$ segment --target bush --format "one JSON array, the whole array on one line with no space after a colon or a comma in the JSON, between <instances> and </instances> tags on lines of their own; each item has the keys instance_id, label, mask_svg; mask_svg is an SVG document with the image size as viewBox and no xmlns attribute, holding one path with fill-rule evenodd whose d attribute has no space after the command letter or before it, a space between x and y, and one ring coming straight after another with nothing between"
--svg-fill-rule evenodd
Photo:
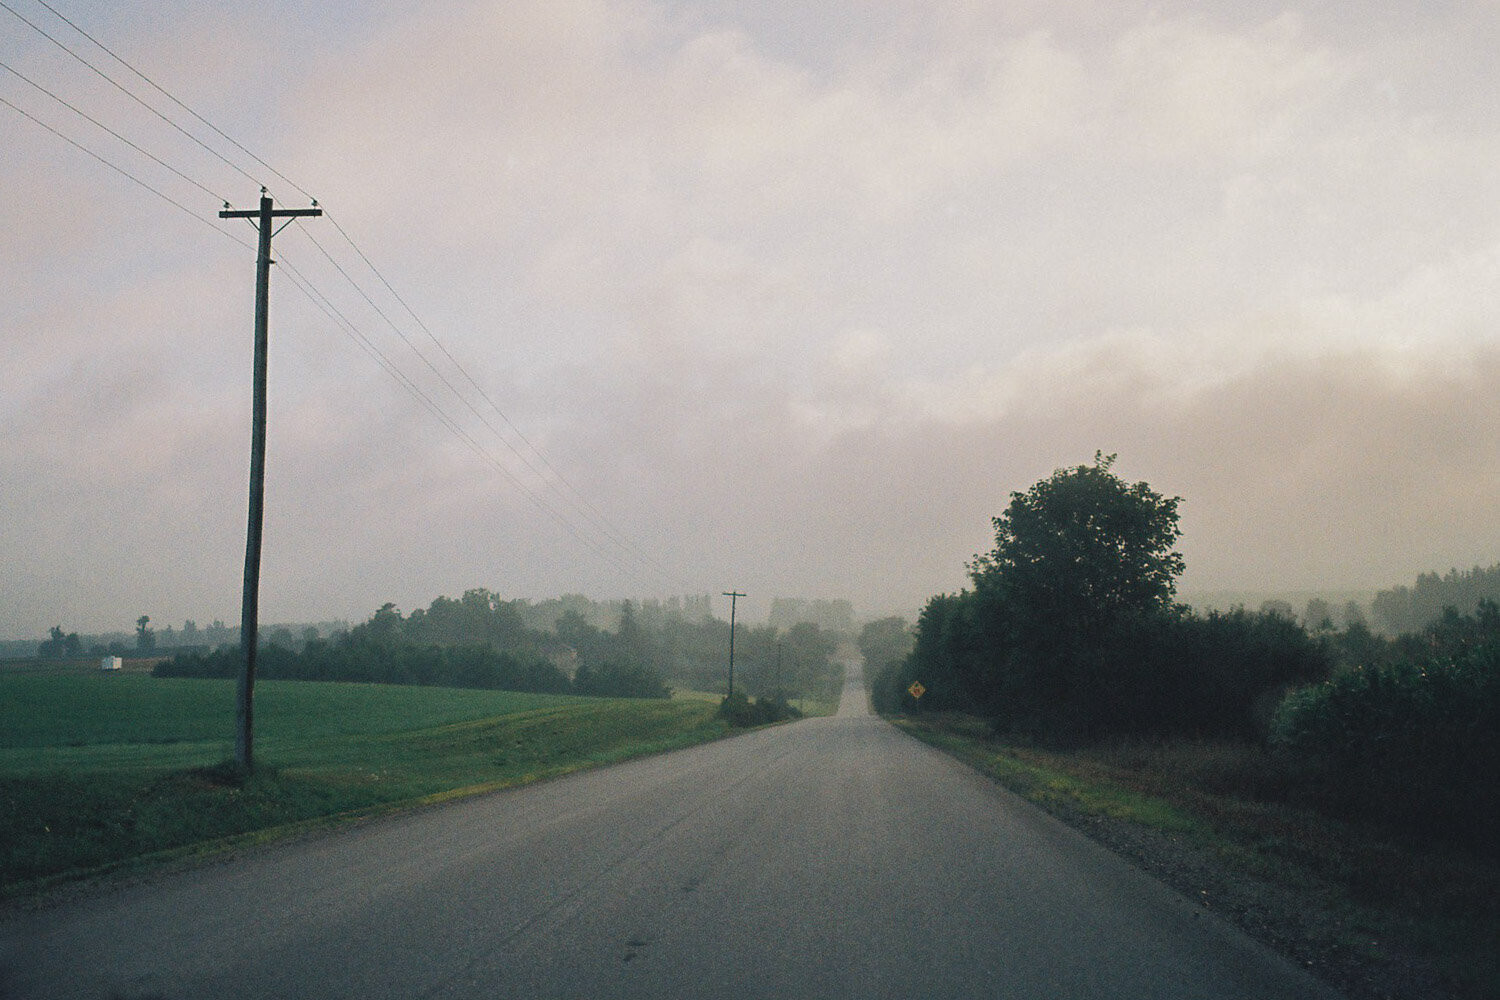
<instances>
[{"instance_id":1,"label":"bush","mask_svg":"<svg viewBox=\"0 0 1500 1000\"><path fill-rule=\"evenodd\" d=\"M443 647L434 645L422 646L395 639L384 640L364 635L344 635L333 641L310 641L301 654L273 644L261 647L257 653L257 680L316 680L510 690L543 693L571 693L572 686L566 675L550 662L538 656L517 655L482 645ZM239 648L226 646L210 654L186 653L161 661L153 669L153 676L237 679L243 666Z\"/></svg>"},{"instance_id":2,"label":"bush","mask_svg":"<svg viewBox=\"0 0 1500 1000\"><path fill-rule=\"evenodd\" d=\"M1455 655L1348 671L1314 687L1295 692L1283 702L1273 722L1274 743L1305 759L1312 771L1311 793L1321 805L1348 816L1384 821L1411 831L1445 836L1496 850L1500 839L1500 699L1500 643L1491 643Z\"/></svg>"},{"instance_id":3,"label":"bush","mask_svg":"<svg viewBox=\"0 0 1500 1000\"><path fill-rule=\"evenodd\" d=\"M1139 621L1120 631L1110 646L1107 681L1091 693L1097 704L1091 735L1182 736L1197 738L1265 739L1274 707L1287 689L1325 679L1332 669L1329 652L1294 622L1278 615L1237 610L1226 614L1212 613L1206 617L1184 614Z\"/></svg>"},{"instance_id":4,"label":"bush","mask_svg":"<svg viewBox=\"0 0 1500 1000\"><path fill-rule=\"evenodd\" d=\"M764 697L752 700L741 691L737 691L722 700L717 713L722 718L726 719L732 726L744 728L769 724L801 717L801 713L783 698Z\"/></svg>"},{"instance_id":5,"label":"bush","mask_svg":"<svg viewBox=\"0 0 1500 1000\"><path fill-rule=\"evenodd\" d=\"M573 681L573 690L575 694L614 697L649 698L663 699L671 697L671 689L666 685L657 670L645 665L624 665L607 662L596 670L585 664L579 667Z\"/></svg>"},{"instance_id":6,"label":"bush","mask_svg":"<svg viewBox=\"0 0 1500 1000\"><path fill-rule=\"evenodd\" d=\"M914 680L926 687L920 708L971 712L991 719L999 731L1061 745L1120 736L1264 739L1274 706L1287 689L1324 679L1332 669L1329 649L1288 618L1240 610L1199 617L1183 609L1121 617L1086 634L1072 628L1040 629L994 595L966 592L932 598L919 619L915 648L905 662L886 664L872 678L872 701L880 712L914 711L918 704L906 691Z\"/></svg>"},{"instance_id":7,"label":"bush","mask_svg":"<svg viewBox=\"0 0 1500 1000\"><path fill-rule=\"evenodd\" d=\"M870 695L872 704L876 712L883 714L893 714L904 710L901 699L904 661L898 660L889 660L872 675L870 682Z\"/></svg>"},{"instance_id":8,"label":"bush","mask_svg":"<svg viewBox=\"0 0 1500 1000\"><path fill-rule=\"evenodd\" d=\"M242 660L238 648L225 647L207 654L197 652L179 653L170 658L159 661L152 667L152 676L168 678L196 678L233 679L239 676Z\"/></svg>"}]
</instances>

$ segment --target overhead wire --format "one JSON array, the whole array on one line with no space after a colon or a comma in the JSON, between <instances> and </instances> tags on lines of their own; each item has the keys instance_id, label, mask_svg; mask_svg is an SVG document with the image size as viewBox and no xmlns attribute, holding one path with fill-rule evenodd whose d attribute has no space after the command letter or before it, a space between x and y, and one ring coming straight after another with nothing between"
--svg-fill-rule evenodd
<instances>
[{"instance_id":1,"label":"overhead wire","mask_svg":"<svg viewBox=\"0 0 1500 1000\"><path fill-rule=\"evenodd\" d=\"M325 206L325 217L376 278L484 401L558 482L565 487L574 508L615 544L630 550L635 557L644 560L666 576L673 575L615 527L602 512L555 467L541 450L534 445L428 327ZM309 199L314 195L223 131L45 0L36 1L117 62L206 127ZM507 441L507 446L544 483L547 477L523 454ZM450 384L450 389L504 442L504 437ZM369 302L369 297L341 267L345 279ZM387 315L381 312L382 318L406 340ZM435 367L417 350L424 363L442 378ZM320 245L319 250L332 259Z\"/></svg>"},{"instance_id":2,"label":"overhead wire","mask_svg":"<svg viewBox=\"0 0 1500 1000\"><path fill-rule=\"evenodd\" d=\"M108 133L118 140L180 178L196 187L217 201L226 201L223 197L143 148L117 131L78 108L70 102L44 87L1 60L0 67L40 92L97 127Z\"/></svg>"},{"instance_id":3,"label":"overhead wire","mask_svg":"<svg viewBox=\"0 0 1500 1000\"><path fill-rule=\"evenodd\" d=\"M295 286L390 375L443 425L481 459L493 468L534 504L546 513L577 540L620 571L641 581L640 575L581 531L541 495L529 487L455 420L410 377L392 361L325 295L282 252L277 258Z\"/></svg>"},{"instance_id":4,"label":"overhead wire","mask_svg":"<svg viewBox=\"0 0 1500 1000\"><path fill-rule=\"evenodd\" d=\"M673 574L616 528L561 471L556 468L538 447L534 445L469 372L436 336L422 319L391 284L331 213L325 209L325 217L355 253L474 390L555 479L564 486L584 516L616 544L628 549L637 557L649 564L664 576L671 578ZM511 449L543 481L546 477L517 449Z\"/></svg>"},{"instance_id":5,"label":"overhead wire","mask_svg":"<svg viewBox=\"0 0 1500 1000\"><path fill-rule=\"evenodd\" d=\"M550 474L552 479L496 427L411 340L391 317L312 234L302 231L341 276L439 380L536 478L543 488L550 485L591 528L619 550L618 554L594 539L487 450L369 338L315 284L310 277L279 255L295 287L441 423L538 507L596 555L639 581L641 577L628 564L634 561L679 585L683 582L623 534L532 443L433 332L325 207L325 215L346 243L474 391ZM212 123L45 1L35 1L216 135L310 199L310 193ZM40 35L234 171L258 185L258 179L214 149L4 1L0 6ZM252 248L216 224L1 96L0 101L96 160L246 248ZM4 63L0 64L21 80L226 206L229 200Z\"/></svg>"},{"instance_id":6,"label":"overhead wire","mask_svg":"<svg viewBox=\"0 0 1500 1000\"><path fill-rule=\"evenodd\" d=\"M230 168L258 186L265 187L261 181L232 162L123 85L95 66L71 48L15 10L6 0L0 0L0 6L66 53L123 94Z\"/></svg>"},{"instance_id":7,"label":"overhead wire","mask_svg":"<svg viewBox=\"0 0 1500 1000\"><path fill-rule=\"evenodd\" d=\"M639 574L593 542L544 498L522 482L394 363L321 291L311 279L283 255L277 255L294 286L318 308L450 432L494 468L525 496L555 520L576 539L622 572L639 580ZM255 252L256 245L238 238L139 177L0 95L0 102L97 161L171 205L210 227L245 249ZM77 113L195 186L213 195L199 183L85 114ZM68 103L43 88L37 88L60 103Z\"/></svg>"},{"instance_id":8,"label":"overhead wire","mask_svg":"<svg viewBox=\"0 0 1500 1000\"><path fill-rule=\"evenodd\" d=\"M39 4L162 95L231 145L309 199L313 199L313 195L213 124L209 120L159 85L150 77L105 45L94 36L58 10L45 0L34 0Z\"/></svg>"},{"instance_id":9,"label":"overhead wire","mask_svg":"<svg viewBox=\"0 0 1500 1000\"><path fill-rule=\"evenodd\" d=\"M631 552L632 556L648 564L667 577L672 575L644 553L636 549L555 469L542 452L527 439L462 365L411 309L337 223L335 227L360 257L461 375L553 476L570 489L557 491L574 510L612 543ZM385 310L380 307L321 243L311 233L303 232L305 236L445 387L544 485L548 482L547 474L524 452L508 439L470 399L422 352Z\"/></svg>"},{"instance_id":10,"label":"overhead wire","mask_svg":"<svg viewBox=\"0 0 1500 1000\"><path fill-rule=\"evenodd\" d=\"M210 219L201 215L132 173L52 126L4 97L0 95L0 102L110 169L164 201L248 249L255 250L252 244L236 238Z\"/></svg>"}]
</instances>

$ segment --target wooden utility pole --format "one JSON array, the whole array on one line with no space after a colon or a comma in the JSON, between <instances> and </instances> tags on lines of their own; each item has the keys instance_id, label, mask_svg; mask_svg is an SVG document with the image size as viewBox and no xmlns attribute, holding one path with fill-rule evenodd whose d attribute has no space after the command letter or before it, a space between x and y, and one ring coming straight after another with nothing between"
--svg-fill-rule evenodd
<instances>
[{"instance_id":1,"label":"wooden utility pole","mask_svg":"<svg viewBox=\"0 0 1500 1000\"><path fill-rule=\"evenodd\" d=\"M279 229L272 230L273 219L288 218L282 228L297 217L320 216L323 210L315 206L305 209L273 209L272 200L262 187L259 210L232 211L226 202L221 218L241 218L253 220L259 232L255 313L252 432L248 519L242 607L241 638L243 663L237 686L236 737L236 762L245 771L253 769L253 691L258 639L258 594L262 539L265 453L267 414L267 373L270 252L272 238Z\"/></svg>"},{"instance_id":2,"label":"wooden utility pole","mask_svg":"<svg viewBox=\"0 0 1500 1000\"><path fill-rule=\"evenodd\" d=\"M746 594L735 591L723 592L723 596L731 596L731 613L729 651L729 667L728 696L732 697L733 691L734 669L734 646L735 614L737 598Z\"/></svg>"},{"instance_id":3,"label":"wooden utility pole","mask_svg":"<svg viewBox=\"0 0 1500 1000\"><path fill-rule=\"evenodd\" d=\"M778 702L783 700L782 689L782 651L783 643L779 639L777 645L776 670L776 697Z\"/></svg>"}]
</instances>

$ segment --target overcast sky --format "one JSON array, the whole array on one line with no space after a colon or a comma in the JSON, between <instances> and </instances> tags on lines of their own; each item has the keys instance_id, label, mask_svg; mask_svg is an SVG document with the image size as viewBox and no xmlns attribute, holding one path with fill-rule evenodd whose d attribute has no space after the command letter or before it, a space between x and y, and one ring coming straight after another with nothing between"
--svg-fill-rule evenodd
<instances>
[{"instance_id":1,"label":"overcast sky","mask_svg":"<svg viewBox=\"0 0 1500 1000\"><path fill-rule=\"evenodd\" d=\"M959 589L1011 492L1105 451L1123 477L1180 497L1186 590L1371 589L1500 559L1500 12L1496 4L888 0L654 2L595 0L415 3L47 2L243 147L233 146L32 0L8 5L159 110L150 112L8 11L1 11L0 139L0 636L41 638L52 624L82 631L239 619L248 465L255 231L215 217L222 200L251 209L264 182L280 206L329 209L278 234L271 304L271 412L261 620L362 619L387 600L407 610L479 585L512 597L749 593L757 616L773 596L848 597L862 614L915 610L932 594ZM24 82L17 71L170 166L170 171ZM19 107L132 175L122 175L15 110Z\"/></svg>"}]
</instances>

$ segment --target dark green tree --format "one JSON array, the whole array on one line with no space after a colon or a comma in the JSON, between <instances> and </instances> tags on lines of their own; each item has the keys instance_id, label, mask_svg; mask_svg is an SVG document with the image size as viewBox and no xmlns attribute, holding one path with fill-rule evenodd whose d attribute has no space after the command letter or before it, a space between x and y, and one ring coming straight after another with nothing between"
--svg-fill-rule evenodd
<instances>
[{"instance_id":1,"label":"dark green tree","mask_svg":"<svg viewBox=\"0 0 1500 1000\"><path fill-rule=\"evenodd\" d=\"M49 632L49 639L39 644L38 651L38 656L44 658L75 658L81 656L83 651L81 638L78 633L65 634L61 626L53 626Z\"/></svg>"},{"instance_id":2,"label":"dark green tree","mask_svg":"<svg viewBox=\"0 0 1500 1000\"><path fill-rule=\"evenodd\" d=\"M1089 628L1145 613L1170 610L1177 578L1184 569L1184 558L1172 548L1181 534L1178 524L1178 497L1165 497L1143 482L1128 485L1110 470L1117 456L1096 453L1094 464L1059 470L1024 493L1013 493L1006 512L993 519L997 547L970 564L970 573L978 591L998 588L1037 624Z\"/></svg>"},{"instance_id":3,"label":"dark green tree","mask_svg":"<svg viewBox=\"0 0 1500 1000\"><path fill-rule=\"evenodd\" d=\"M612 658L624 666L639 667L648 664L652 658L649 646L649 639L637 620L633 601L627 599L622 602L620 617L613 639Z\"/></svg>"},{"instance_id":4,"label":"dark green tree","mask_svg":"<svg viewBox=\"0 0 1500 1000\"><path fill-rule=\"evenodd\" d=\"M1174 546L1180 536L1177 497L1165 497L1143 482L1128 484L1111 470L1116 457L1096 453L1094 463L1058 470L1023 493L1012 493L1006 512L993 519L997 546L968 566L975 591L945 622L952 669L971 699L1005 725L1072 738L1110 727L1111 686L1123 667L1115 650L1126 636L1139 636L1146 623L1176 615L1175 586L1185 562Z\"/></svg>"},{"instance_id":5,"label":"dark green tree","mask_svg":"<svg viewBox=\"0 0 1500 1000\"><path fill-rule=\"evenodd\" d=\"M893 616L866 623L861 629L857 642L865 663L866 670L872 674L890 662L904 659L913 646L913 633L909 624L904 618Z\"/></svg>"},{"instance_id":6,"label":"dark green tree","mask_svg":"<svg viewBox=\"0 0 1500 1000\"><path fill-rule=\"evenodd\" d=\"M1289 621L1296 621L1296 614L1294 608L1289 602L1281 599L1269 599L1262 602L1259 609L1261 614L1279 617Z\"/></svg>"},{"instance_id":7,"label":"dark green tree","mask_svg":"<svg viewBox=\"0 0 1500 1000\"><path fill-rule=\"evenodd\" d=\"M997 547L969 564L973 590L931 598L917 621L915 646L905 661L878 670L871 690L881 711L952 709L983 714L1010 735L1066 743L1120 736L1262 737L1272 706L1286 688L1323 679L1330 669L1330 637L1311 638L1291 614L1233 612L1201 619L1173 600L1184 560L1177 551L1179 498L1163 496L1145 483L1127 484L1112 472L1113 458L1096 453L1094 464L1059 470L1024 493L1013 493L1007 510L994 520ZM907 692L914 680L927 690L918 704Z\"/></svg>"},{"instance_id":8,"label":"dark green tree","mask_svg":"<svg viewBox=\"0 0 1500 1000\"><path fill-rule=\"evenodd\" d=\"M146 615L141 615L136 622L137 649L143 652L153 650L156 644L155 631L149 627L150 618Z\"/></svg>"},{"instance_id":9,"label":"dark green tree","mask_svg":"<svg viewBox=\"0 0 1500 1000\"><path fill-rule=\"evenodd\" d=\"M1325 600L1315 597L1308 599L1302 621L1304 626L1309 632L1324 633L1331 633L1335 629L1333 607Z\"/></svg>"}]
</instances>

